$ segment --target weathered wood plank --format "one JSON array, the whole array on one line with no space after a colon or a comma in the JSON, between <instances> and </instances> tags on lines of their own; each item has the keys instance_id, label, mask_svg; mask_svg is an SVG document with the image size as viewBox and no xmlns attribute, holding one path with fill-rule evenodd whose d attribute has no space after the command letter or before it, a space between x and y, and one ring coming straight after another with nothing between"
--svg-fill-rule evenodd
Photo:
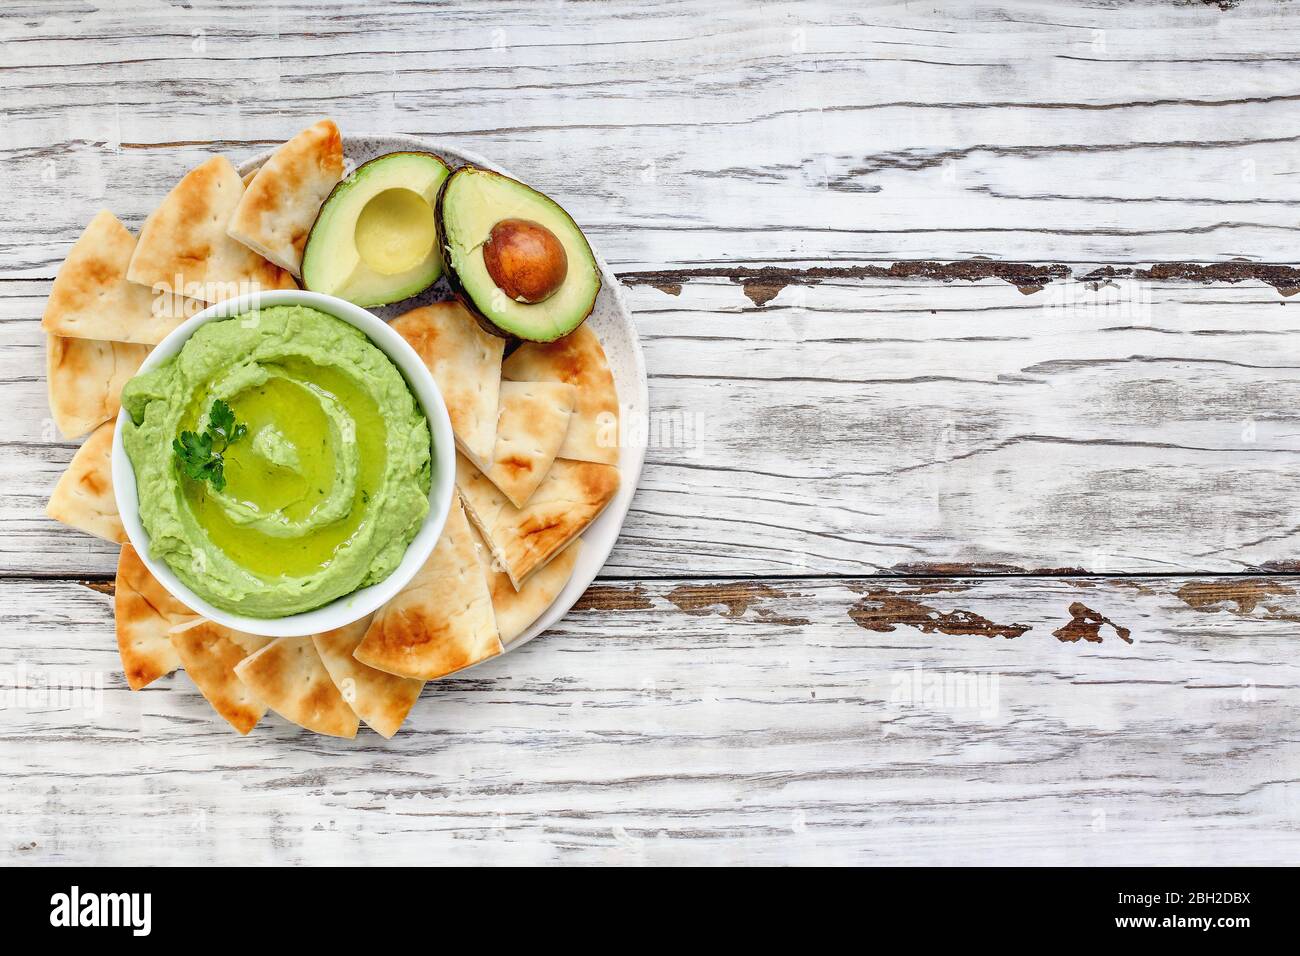
<instances>
[{"instance_id":1,"label":"weathered wood plank","mask_svg":"<svg viewBox=\"0 0 1300 956\"><path fill-rule=\"evenodd\" d=\"M667 3L420 5L392 2L237 3L196 9L131 0L106 6L57 2L0 9L0 153L9 186L0 248L0 768L0 859L64 863L408 862L1285 863L1297 852L1296 578L819 578L947 568L1149 571L1298 568L1295 314L1271 288L1296 289L1300 40L1289 5L1058 5L1035 0L907 5ZM29 575L109 574L115 550L44 521L43 501L73 450L47 424L38 315L50 277L81 225L103 204L137 226L176 176L217 149L240 159L329 112L348 130L387 130L455 140L516 169L570 206L611 263L637 279L632 298L652 374L653 444L639 498L604 578L544 640L428 692L397 741L338 742L301 735L273 716L247 741L224 730L182 674L131 695L118 674L108 597L81 585ZM1141 282L1100 290L1067 278L1157 261L1217 263L1191 277L1253 280L1226 290ZM1001 282L942 284L974 274L998 275L1033 295ZM993 266L891 263L1000 258Z\"/></svg>"},{"instance_id":2,"label":"weathered wood plank","mask_svg":"<svg viewBox=\"0 0 1300 956\"><path fill-rule=\"evenodd\" d=\"M1300 48L1295 9L1276 3L1125 5L1014 0L977 4L948 0L927 5L715 2L416 6L393 1L166 6L165 25L156 3L136 0L105 5L21 5L0 11L0 154L11 186L0 244L0 266L7 275L49 277L79 229L102 204L137 226L173 181L216 149L240 158L281 140L325 112L348 130L405 132L453 140L510 166L568 204L612 263L628 270L690 265L991 257L1035 261L1211 260L1234 257L1294 263L1298 237Z\"/></svg>"},{"instance_id":3,"label":"weathered wood plank","mask_svg":"<svg viewBox=\"0 0 1300 956\"><path fill-rule=\"evenodd\" d=\"M1300 558L1300 412L1300 340L1294 304L1258 283L1221 288L1124 281L1110 285L1056 282L1030 296L1003 282L936 284L881 279L787 287L759 308L730 280L689 281L676 296L643 285L629 291L651 374L651 449L625 533L604 573L616 576L857 574L912 571L954 563L1023 569L1079 568L1096 572L1234 571L1289 567ZM57 526L43 516L43 502L75 447L53 439L45 403L38 315L45 283L0 283L0 472L0 572L109 573L115 550Z\"/></svg>"},{"instance_id":4,"label":"weathered wood plank","mask_svg":"<svg viewBox=\"0 0 1300 956\"><path fill-rule=\"evenodd\" d=\"M596 587L554 632L513 654L425 691L408 727L389 744L369 733L352 742L313 737L271 716L245 740L220 726L183 674L132 695L118 673L107 597L75 584L26 580L0 581L0 663L6 695L0 749L0 857L56 863L589 862L714 863L1287 863L1300 851L1297 622L1298 579L1040 579L668 582ZM14 683L28 691L101 687L86 700L14 698Z\"/></svg>"}]
</instances>

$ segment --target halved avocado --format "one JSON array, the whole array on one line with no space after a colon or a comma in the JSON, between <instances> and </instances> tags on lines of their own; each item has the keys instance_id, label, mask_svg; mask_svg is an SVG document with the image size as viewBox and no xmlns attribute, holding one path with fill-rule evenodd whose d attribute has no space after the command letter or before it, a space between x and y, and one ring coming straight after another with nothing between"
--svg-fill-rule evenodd
<instances>
[{"instance_id":1,"label":"halved avocado","mask_svg":"<svg viewBox=\"0 0 1300 956\"><path fill-rule=\"evenodd\" d=\"M602 283L596 261L582 232L563 208L545 195L507 176L467 165L448 176L437 197L436 212L444 265L452 289L487 331L500 336L542 342L553 341L575 330L591 313Z\"/></svg>"},{"instance_id":2,"label":"halved avocado","mask_svg":"<svg viewBox=\"0 0 1300 956\"><path fill-rule=\"evenodd\" d=\"M302 279L307 290L335 295L361 306L379 306L411 297L435 283L443 271L438 247L434 204L440 188L451 172L445 162L434 154L419 152L394 152L367 161L337 185L323 203L305 244L302 266Z\"/></svg>"}]
</instances>

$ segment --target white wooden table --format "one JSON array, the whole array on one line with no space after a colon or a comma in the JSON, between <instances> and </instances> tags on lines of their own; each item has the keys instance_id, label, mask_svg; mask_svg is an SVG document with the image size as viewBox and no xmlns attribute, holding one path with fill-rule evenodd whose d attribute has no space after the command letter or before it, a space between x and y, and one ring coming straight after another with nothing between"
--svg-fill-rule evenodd
<instances>
[{"instance_id":1,"label":"white wooden table","mask_svg":"<svg viewBox=\"0 0 1300 956\"><path fill-rule=\"evenodd\" d=\"M517 4L25 2L0 9L0 149L6 181L0 266L0 861L108 863L808 863L1294 863L1300 837L1300 332L1293 294L1300 286L1300 9L1294 3L972 3L522 2ZM346 131L392 131L453 140L518 170L569 207L626 283L651 373L652 447L627 528L600 581L553 633L462 678L431 686L396 740L328 741L269 718L246 740L215 720L184 674L133 695L118 673L109 594L116 550L45 520L43 502L76 446L55 439L46 406L39 318L52 276L73 238L101 205L136 227L176 177L217 150L239 160L328 114Z\"/></svg>"}]
</instances>

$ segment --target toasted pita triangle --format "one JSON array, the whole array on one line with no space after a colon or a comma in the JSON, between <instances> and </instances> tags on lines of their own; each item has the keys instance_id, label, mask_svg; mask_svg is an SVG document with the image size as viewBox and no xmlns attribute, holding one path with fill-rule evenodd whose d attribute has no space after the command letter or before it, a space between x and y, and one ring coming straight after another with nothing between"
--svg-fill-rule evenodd
<instances>
[{"instance_id":1,"label":"toasted pita triangle","mask_svg":"<svg viewBox=\"0 0 1300 956\"><path fill-rule=\"evenodd\" d=\"M558 453L559 458L616 465L619 458L619 407L616 387L603 349L595 332L584 323L569 335L550 343L524 343L505 361L502 372L503 378L514 381L564 381L577 387L575 409L565 440Z\"/></svg>"},{"instance_id":2,"label":"toasted pita triangle","mask_svg":"<svg viewBox=\"0 0 1300 956\"><path fill-rule=\"evenodd\" d=\"M518 507L522 507L548 473L567 432L575 401L576 388L564 382L502 382L493 465L483 473Z\"/></svg>"},{"instance_id":3,"label":"toasted pita triangle","mask_svg":"<svg viewBox=\"0 0 1300 956\"><path fill-rule=\"evenodd\" d=\"M349 738L355 737L359 720L329 676L310 636L278 638L237 664L234 672L254 695L290 722L320 734Z\"/></svg>"},{"instance_id":4,"label":"toasted pita triangle","mask_svg":"<svg viewBox=\"0 0 1300 956\"><path fill-rule=\"evenodd\" d=\"M333 120L325 119L296 135L277 150L249 181L228 225L228 234L271 262L299 277L303 247L322 203L342 177L344 169L342 139Z\"/></svg>"},{"instance_id":5,"label":"toasted pita triangle","mask_svg":"<svg viewBox=\"0 0 1300 956\"><path fill-rule=\"evenodd\" d=\"M354 655L362 663L395 675L423 680L437 679L496 655L502 651L486 581L462 506L458 500L454 501L443 532L429 559L402 592L380 608Z\"/></svg>"},{"instance_id":6,"label":"toasted pita triangle","mask_svg":"<svg viewBox=\"0 0 1300 956\"><path fill-rule=\"evenodd\" d=\"M576 539L544 567L529 578L518 591L507 576L499 567L476 527L473 531L478 552L486 574L501 641L506 647L526 631L554 601L572 576L581 547L581 539Z\"/></svg>"},{"instance_id":7,"label":"toasted pita triangle","mask_svg":"<svg viewBox=\"0 0 1300 956\"><path fill-rule=\"evenodd\" d=\"M339 692L359 718L384 737L391 738L398 730L423 689L425 681L396 676L363 664L353 656L370 625L370 616L348 626L313 636L316 649Z\"/></svg>"},{"instance_id":8,"label":"toasted pita triangle","mask_svg":"<svg viewBox=\"0 0 1300 956\"><path fill-rule=\"evenodd\" d=\"M120 407L120 393L125 382L135 375L150 349L145 345L56 336L47 336L47 384L50 407L56 425L65 438L76 439L116 415Z\"/></svg>"},{"instance_id":9,"label":"toasted pita triangle","mask_svg":"<svg viewBox=\"0 0 1300 956\"><path fill-rule=\"evenodd\" d=\"M227 234L227 225L244 192L243 182L227 159L218 155L185 175L144 223L126 275L129 281L211 303L252 291L297 288L291 276Z\"/></svg>"},{"instance_id":10,"label":"toasted pita triangle","mask_svg":"<svg viewBox=\"0 0 1300 956\"><path fill-rule=\"evenodd\" d=\"M44 313L42 327L47 333L70 337L148 344L156 344L187 318L203 308L201 303L169 296L155 296L149 288L127 281L126 273L136 242L129 230L106 209L97 214L71 248L55 279Z\"/></svg>"},{"instance_id":11,"label":"toasted pita triangle","mask_svg":"<svg viewBox=\"0 0 1300 956\"><path fill-rule=\"evenodd\" d=\"M245 658L269 644L272 639L236 631L202 619L197 625L173 631L170 637L186 672L216 712L242 735L247 734L260 720L267 708L237 676L235 668Z\"/></svg>"},{"instance_id":12,"label":"toasted pita triangle","mask_svg":"<svg viewBox=\"0 0 1300 956\"><path fill-rule=\"evenodd\" d=\"M399 317L391 324L412 346L431 371L447 407L457 445L467 457L481 467L489 467L493 457L498 411L499 388L505 340L484 331L459 302L448 301L413 310Z\"/></svg>"},{"instance_id":13,"label":"toasted pita triangle","mask_svg":"<svg viewBox=\"0 0 1300 956\"><path fill-rule=\"evenodd\" d=\"M100 425L84 442L59 480L48 502L46 512L48 516L69 526L119 544L126 542L127 538L117 509L112 482L111 454L115 422L110 420Z\"/></svg>"},{"instance_id":14,"label":"toasted pita triangle","mask_svg":"<svg viewBox=\"0 0 1300 956\"><path fill-rule=\"evenodd\" d=\"M131 690L138 690L180 667L180 661L169 636L170 628L194 618L193 612L170 595L153 576L133 548L128 544L122 548L117 569L114 602L116 636L126 678Z\"/></svg>"},{"instance_id":15,"label":"toasted pita triangle","mask_svg":"<svg viewBox=\"0 0 1300 956\"><path fill-rule=\"evenodd\" d=\"M557 555L595 519L614 496L619 486L619 472L615 466L557 458L546 477L522 509L514 506L489 480L462 455L457 455L456 483L467 513L516 589Z\"/></svg>"}]
</instances>

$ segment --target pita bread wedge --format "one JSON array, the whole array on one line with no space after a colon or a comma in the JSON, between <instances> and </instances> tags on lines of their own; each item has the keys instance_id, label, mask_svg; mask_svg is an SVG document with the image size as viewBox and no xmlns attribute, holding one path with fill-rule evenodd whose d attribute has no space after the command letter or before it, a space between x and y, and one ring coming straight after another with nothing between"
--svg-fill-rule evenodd
<instances>
[{"instance_id":1,"label":"pita bread wedge","mask_svg":"<svg viewBox=\"0 0 1300 956\"><path fill-rule=\"evenodd\" d=\"M186 672L215 711L242 735L246 735L260 720L267 708L237 676L235 668L245 658L266 646L273 639L239 632L206 620L202 620L196 625L171 632L171 640Z\"/></svg>"},{"instance_id":2,"label":"pita bread wedge","mask_svg":"<svg viewBox=\"0 0 1300 956\"><path fill-rule=\"evenodd\" d=\"M123 545L127 539L116 505L111 474L111 453L115 422L109 421L100 425L85 441L56 485L45 510L48 516L69 526Z\"/></svg>"},{"instance_id":3,"label":"pita bread wedge","mask_svg":"<svg viewBox=\"0 0 1300 956\"><path fill-rule=\"evenodd\" d=\"M446 403L457 445L470 460L480 467L489 467L493 456L498 413L499 388L505 340L484 331L459 302L448 301L413 310L399 317L391 324L412 346L429 368Z\"/></svg>"},{"instance_id":4,"label":"pita bread wedge","mask_svg":"<svg viewBox=\"0 0 1300 956\"><path fill-rule=\"evenodd\" d=\"M467 513L516 589L520 589L528 578L554 558L596 518L614 496L619 486L619 472L615 466L557 458L546 477L523 508L517 508L476 468L463 455L457 455L456 484Z\"/></svg>"},{"instance_id":5,"label":"pita bread wedge","mask_svg":"<svg viewBox=\"0 0 1300 956\"><path fill-rule=\"evenodd\" d=\"M236 675L253 694L287 720L314 732L331 736L349 738L356 737L358 718L339 692L326 669L310 636L278 638L239 662L235 668Z\"/></svg>"},{"instance_id":6,"label":"pita bread wedge","mask_svg":"<svg viewBox=\"0 0 1300 956\"><path fill-rule=\"evenodd\" d=\"M581 546L581 539L576 539L544 567L529 578L518 591L507 576L497 565L478 531L474 529L476 544L486 574L501 641L506 647L525 632L556 599L572 576Z\"/></svg>"},{"instance_id":7,"label":"pita bread wedge","mask_svg":"<svg viewBox=\"0 0 1300 956\"><path fill-rule=\"evenodd\" d=\"M548 473L567 432L575 403L576 388L564 382L501 382L500 407L492 466L484 472L515 506L522 507Z\"/></svg>"},{"instance_id":8,"label":"pita bread wedge","mask_svg":"<svg viewBox=\"0 0 1300 956\"><path fill-rule=\"evenodd\" d=\"M619 458L619 406L616 388L604 351L594 331L585 323L567 336L550 343L524 343L505 361L502 372L504 379L515 381L563 381L577 387L575 411L563 444L558 453L559 458L615 465Z\"/></svg>"},{"instance_id":9,"label":"pita bread wedge","mask_svg":"<svg viewBox=\"0 0 1300 956\"><path fill-rule=\"evenodd\" d=\"M502 653L487 583L464 512L458 499L453 502L443 533L429 559L402 592L378 610L354 656L363 664L400 676L423 680L436 679Z\"/></svg>"},{"instance_id":10,"label":"pita bread wedge","mask_svg":"<svg viewBox=\"0 0 1300 956\"><path fill-rule=\"evenodd\" d=\"M368 617L351 625L311 637L317 651L335 685L357 716L375 731L388 739L397 732L424 687L424 680L401 677L381 671L360 662L353 655L369 627L372 618Z\"/></svg>"},{"instance_id":11,"label":"pita bread wedge","mask_svg":"<svg viewBox=\"0 0 1300 956\"><path fill-rule=\"evenodd\" d=\"M325 119L296 135L278 149L246 184L246 188L229 222L228 234L266 259L299 277L304 244L322 203L342 177L344 168L342 139L333 120Z\"/></svg>"},{"instance_id":12,"label":"pita bread wedge","mask_svg":"<svg viewBox=\"0 0 1300 956\"><path fill-rule=\"evenodd\" d=\"M190 610L170 595L153 576L133 548L128 544L122 548L117 569L114 603L116 636L127 682L133 691L143 688L158 678L174 671L180 666L180 661L169 635L170 628L196 618Z\"/></svg>"},{"instance_id":13,"label":"pita bread wedge","mask_svg":"<svg viewBox=\"0 0 1300 956\"><path fill-rule=\"evenodd\" d=\"M50 407L56 426L66 439L76 439L116 415L120 407L120 393L125 382L135 375L150 349L145 345L56 336L47 336L47 384Z\"/></svg>"},{"instance_id":14,"label":"pita bread wedge","mask_svg":"<svg viewBox=\"0 0 1300 956\"><path fill-rule=\"evenodd\" d=\"M201 303L169 296L155 297L149 288L127 281L126 272L137 242L129 230L106 209L98 213L71 248L54 281L42 321L42 329L50 334L71 337L148 344L157 344L183 321L201 309Z\"/></svg>"},{"instance_id":15,"label":"pita bread wedge","mask_svg":"<svg viewBox=\"0 0 1300 956\"><path fill-rule=\"evenodd\" d=\"M243 194L244 185L230 162L218 155L185 175L144 223L127 271L128 281L211 303L252 291L297 288L291 276L227 234L226 228Z\"/></svg>"}]
</instances>

